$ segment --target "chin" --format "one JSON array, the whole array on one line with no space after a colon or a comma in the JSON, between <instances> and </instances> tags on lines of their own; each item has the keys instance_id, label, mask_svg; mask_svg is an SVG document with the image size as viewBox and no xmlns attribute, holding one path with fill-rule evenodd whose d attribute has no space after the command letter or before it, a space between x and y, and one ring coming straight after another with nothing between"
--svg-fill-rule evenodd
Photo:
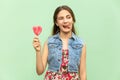
<instances>
[{"instance_id":1,"label":"chin","mask_svg":"<svg viewBox=\"0 0 120 80\"><path fill-rule=\"evenodd\" d=\"M73 32L71 31L65 31L63 32L67 34Z\"/></svg>"}]
</instances>

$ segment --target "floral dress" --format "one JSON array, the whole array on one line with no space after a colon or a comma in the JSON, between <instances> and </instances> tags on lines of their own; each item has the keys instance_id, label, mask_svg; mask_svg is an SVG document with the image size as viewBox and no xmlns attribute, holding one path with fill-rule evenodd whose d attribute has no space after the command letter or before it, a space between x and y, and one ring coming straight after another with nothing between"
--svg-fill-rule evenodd
<instances>
[{"instance_id":1,"label":"floral dress","mask_svg":"<svg viewBox=\"0 0 120 80\"><path fill-rule=\"evenodd\" d=\"M60 69L61 70L57 72L47 71L45 75L45 80L79 80L79 77L77 72L68 72L68 61L69 63L68 57L69 53L68 55L68 50L62 50L62 63Z\"/></svg>"}]
</instances>

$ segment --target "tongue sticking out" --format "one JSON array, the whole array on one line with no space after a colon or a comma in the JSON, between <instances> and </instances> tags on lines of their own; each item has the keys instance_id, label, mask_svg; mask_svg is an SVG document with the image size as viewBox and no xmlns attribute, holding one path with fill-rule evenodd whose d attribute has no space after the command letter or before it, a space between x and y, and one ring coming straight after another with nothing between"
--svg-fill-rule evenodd
<instances>
[{"instance_id":1,"label":"tongue sticking out","mask_svg":"<svg viewBox=\"0 0 120 80\"><path fill-rule=\"evenodd\" d=\"M66 29L69 29L71 27L67 26L64 25L63 27Z\"/></svg>"},{"instance_id":2,"label":"tongue sticking out","mask_svg":"<svg viewBox=\"0 0 120 80\"><path fill-rule=\"evenodd\" d=\"M42 27L40 26L33 26L33 31L35 35L39 36L39 35L42 31Z\"/></svg>"}]
</instances>

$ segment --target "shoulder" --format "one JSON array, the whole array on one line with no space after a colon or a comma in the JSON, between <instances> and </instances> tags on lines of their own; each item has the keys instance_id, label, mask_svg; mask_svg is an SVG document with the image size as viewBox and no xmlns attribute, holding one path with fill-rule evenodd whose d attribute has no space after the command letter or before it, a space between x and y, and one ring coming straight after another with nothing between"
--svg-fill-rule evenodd
<instances>
[{"instance_id":1,"label":"shoulder","mask_svg":"<svg viewBox=\"0 0 120 80\"><path fill-rule=\"evenodd\" d=\"M49 35L48 40L52 40L55 39L56 35L51 35L53 36L50 36Z\"/></svg>"},{"instance_id":2,"label":"shoulder","mask_svg":"<svg viewBox=\"0 0 120 80\"><path fill-rule=\"evenodd\" d=\"M75 36L75 41L79 43L83 46L85 46L86 45L84 40L82 40L84 39L76 35Z\"/></svg>"},{"instance_id":3,"label":"shoulder","mask_svg":"<svg viewBox=\"0 0 120 80\"><path fill-rule=\"evenodd\" d=\"M55 42L55 41L58 37L57 33L56 35L51 35L53 36L48 37L47 41L49 42L47 43Z\"/></svg>"},{"instance_id":4,"label":"shoulder","mask_svg":"<svg viewBox=\"0 0 120 80\"><path fill-rule=\"evenodd\" d=\"M74 35L76 41L81 42L79 43L84 43L83 39L80 37L76 35Z\"/></svg>"},{"instance_id":5,"label":"shoulder","mask_svg":"<svg viewBox=\"0 0 120 80\"><path fill-rule=\"evenodd\" d=\"M57 36L55 35L51 35L53 36L49 36L48 39L49 40L53 39Z\"/></svg>"}]
</instances>

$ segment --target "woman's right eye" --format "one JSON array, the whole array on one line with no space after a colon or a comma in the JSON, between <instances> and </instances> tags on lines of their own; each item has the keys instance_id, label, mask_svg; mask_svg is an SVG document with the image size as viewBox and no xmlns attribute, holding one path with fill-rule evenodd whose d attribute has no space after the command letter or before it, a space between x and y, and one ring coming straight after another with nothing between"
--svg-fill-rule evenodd
<instances>
[{"instance_id":1,"label":"woman's right eye","mask_svg":"<svg viewBox=\"0 0 120 80\"><path fill-rule=\"evenodd\" d=\"M57 19L59 20L63 20L63 17L58 17Z\"/></svg>"}]
</instances>

